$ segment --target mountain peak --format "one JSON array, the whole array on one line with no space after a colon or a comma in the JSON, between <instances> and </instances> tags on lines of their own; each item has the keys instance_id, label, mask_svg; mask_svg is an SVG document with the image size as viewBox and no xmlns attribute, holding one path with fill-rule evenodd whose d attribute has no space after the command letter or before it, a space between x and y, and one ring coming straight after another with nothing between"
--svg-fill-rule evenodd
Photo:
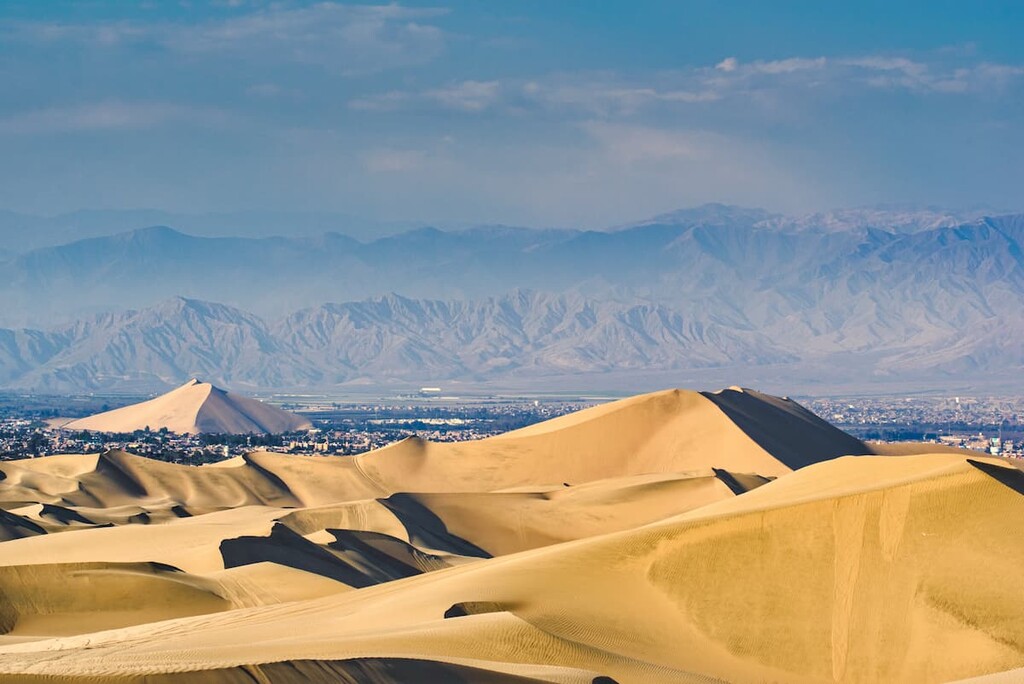
<instances>
[{"instance_id":1,"label":"mountain peak","mask_svg":"<svg viewBox=\"0 0 1024 684\"><path fill-rule=\"evenodd\" d=\"M141 228L122 233L121 235L133 238L158 239L162 239L186 236L187 235L166 225L155 225Z\"/></svg>"},{"instance_id":2,"label":"mountain peak","mask_svg":"<svg viewBox=\"0 0 1024 684\"><path fill-rule=\"evenodd\" d=\"M707 226L715 227L732 226L753 226L760 222L770 220L778 216L759 208L751 208L720 203L707 203L694 207L680 209L657 215L646 220L619 227L624 228L652 225Z\"/></svg>"}]
</instances>

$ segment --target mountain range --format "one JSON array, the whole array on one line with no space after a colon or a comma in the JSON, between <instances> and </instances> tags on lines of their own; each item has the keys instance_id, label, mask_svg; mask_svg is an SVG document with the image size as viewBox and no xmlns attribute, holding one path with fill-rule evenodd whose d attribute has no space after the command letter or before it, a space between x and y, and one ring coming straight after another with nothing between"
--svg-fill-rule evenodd
<instances>
[{"instance_id":1,"label":"mountain range","mask_svg":"<svg viewBox=\"0 0 1024 684\"><path fill-rule=\"evenodd\" d=\"M0 286L0 386L59 391L165 389L197 374L232 388L330 388L365 383L460 381L482 383L590 378L615 385L614 374L782 368L789 386L818 378L841 383L891 378L935 378L979 383L1002 381L1024 361L1024 252L1024 215L989 216L958 224L942 212L831 214L814 221L788 219L757 210L715 205L662 216L610 231L538 230L495 226L456 231L425 228L364 243L339 234L285 238L215 238L191 236L160 226L20 253L0 264L5 280ZM894 226L875 227L887 215Z\"/></svg>"}]
</instances>

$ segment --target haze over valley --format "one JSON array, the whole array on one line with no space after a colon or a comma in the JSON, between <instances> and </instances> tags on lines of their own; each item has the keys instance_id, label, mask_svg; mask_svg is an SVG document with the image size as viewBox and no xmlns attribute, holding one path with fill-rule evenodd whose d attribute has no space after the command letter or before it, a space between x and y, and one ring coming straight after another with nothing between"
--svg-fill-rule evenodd
<instances>
[{"instance_id":1,"label":"haze over valley","mask_svg":"<svg viewBox=\"0 0 1024 684\"><path fill-rule=\"evenodd\" d=\"M685 382L690 371L722 383L736 376L760 378L771 387L785 377L787 391L894 389L904 382L1002 390L1024 359L1024 332L1019 314L1024 295L1024 214L972 217L934 210L857 210L795 217L723 205L706 205L603 231L485 227L456 230L421 228L366 242L332 232L313 237L199 237L164 227L152 227L25 251L0 264L5 274L0 336L0 386L51 392L124 391L152 392L167 389L198 375L231 387L333 391L354 386L455 382L463 387L512 386L525 382L544 390L567 387L631 391L661 372Z\"/></svg>"}]
</instances>

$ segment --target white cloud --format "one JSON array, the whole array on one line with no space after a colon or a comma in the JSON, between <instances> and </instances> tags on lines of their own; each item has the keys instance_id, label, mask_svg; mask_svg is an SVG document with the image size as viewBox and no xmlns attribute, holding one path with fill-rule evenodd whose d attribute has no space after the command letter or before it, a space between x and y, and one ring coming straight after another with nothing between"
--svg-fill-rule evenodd
<instances>
[{"instance_id":1,"label":"white cloud","mask_svg":"<svg viewBox=\"0 0 1024 684\"><path fill-rule=\"evenodd\" d=\"M124 21L104 24L77 24L34 22L8 22L0 26L4 39L48 43L72 43L95 48L112 48L135 45L152 45L171 52L200 56L234 56L258 62L267 61L325 65L347 74L359 74L423 63L436 57L444 48L445 36L442 30L429 22L448 13L442 8L408 8L393 4L356 6L332 2L321 2L304 7L290 7L274 4L239 15L190 23Z\"/></svg>"},{"instance_id":2,"label":"white cloud","mask_svg":"<svg viewBox=\"0 0 1024 684\"><path fill-rule=\"evenodd\" d=\"M399 173L414 170L420 167L426 158L426 154L420 150L384 149L367 151L363 156L363 165L366 171L372 173Z\"/></svg>"},{"instance_id":3,"label":"white cloud","mask_svg":"<svg viewBox=\"0 0 1024 684\"><path fill-rule=\"evenodd\" d=\"M791 107L790 100L802 92L813 92L816 98L846 98L881 89L953 95L997 90L1024 76L1024 66L985 63L962 65L933 64L898 56L866 55L846 58L802 57L742 62L731 56L709 67L628 76L612 72L584 72L553 74L530 79L468 80L434 88L396 90L356 97L348 101L351 109L368 111L429 110L470 112L499 111L509 114L550 111L611 119L623 118L658 108L685 111L720 101L742 101L745 105L763 108Z\"/></svg>"},{"instance_id":4,"label":"white cloud","mask_svg":"<svg viewBox=\"0 0 1024 684\"><path fill-rule=\"evenodd\" d=\"M984 62L961 65L942 63L931 64L903 57L866 56L837 60L837 65L844 70L843 75L848 79L875 88L923 93L951 94L990 93L1006 87L1013 81L1024 76L1024 66L997 64Z\"/></svg>"},{"instance_id":5,"label":"white cloud","mask_svg":"<svg viewBox=\"0 0 1024 684\"><path fill-rule=\"evenodd\" d=\"M501 84L497 81L480 81L468 80L449 86L427 91L424 96L435 101L445 108L468 112L479 112L489 108L497 102L500 96Z\"/></svg>"},{"instance_id":6,"label":"white cloud","mask_svg":"<svg viewBox=\"0 0 1024 684\"><path fill-rule=\"evenodd\" d=\"M749 69L756 73L775 75L776 74L790 74L798 72L824 69L827 65L827 61L825 57L820 57L816 58L790 58L778 60L766 61L757 61L750 64Z\"/></svg>"},{"instance_id":7,"label":"white cloud","mask_svg":"<svg viewBox=\"0 0 1024 684\"><path fill-rule=\"evenodd\" d=\"M547 80L511 81L465 81L436 88L419 91L391 91L379 94L353 98L348 105L353 110L384 112L406 109L435 109L475 113L499 108L507 112L520 112L530 109L572 110L590 116L595 115L610 116L632 113L654 104L696 104L717 101L720 95L707 89L691 90L650 86L635 87L606 77L596 78L584 76L574 79L559 78Z\"/></svg>"},{"instance_id":8,"label":"white cloud","mask_svg":"<svg viewBox=\"0 0 1024 684\"><path fill-rule=\"evenodd\" d=\"M353 98L348 103L348 108L359 111L386 112L404 109L437 109L473 113L481 112L499 103L502 95L502 84L498 81L480 81L469 80L421 91L391 91L383 93Z\"/></svg>"},{"instance_id":9,"label":"white cloud","mask_svg":"<svg viewBox=\"0 0 1024 684\"><path fill-rule=\"evenodd\" d=\"M223 111L210 108L178 105L173 103L149 102L105 101L45 108L14 114L0 120L0 133L29 135L97 131L139 130L153 128L174 123L205 126L215 126L227 124L231 117Z\"/></svg>"},{"instance_id":10,"label":"white cloud","mask_svg":"<svg viewBox=\"0 0 1024 684\"><path fill-rule=\"evenodd\" d=\"M726 72L732 72L736 70L738 65L738 60L734 57L729 57L722 60L722 61L715 65L715 69Z\"/></svg>"},{"instance_id":11,"label":"white cloud","mask_svg":"<svg viewBox=\"0 0 1024 684\"><path fill-rule=\"evenodd\" d=\"M283 90L279 85L272 83L257 83L250 86L246 89L246 93L254 96L270 98L276 97L282 94Z\"/></svg>"},{"instance_id":12,"label":"white cloud","mask_svg":"<svg viewBox=\"0 0 1024 684\"><path fill-rule=\"evenodd\" d=\"M632 86L609 80L582 81L577 83L563 81L542 85L532 81L521 89L522 98L547 108L577 109L585 113L611 116L629 114L657 104L695 104L713 102L719 99L719 95L705 88L690 90L684 88L662 87L654 85Z\"/></svg>"},{"instance_id":13,"label":"white cloud","mask_svg":"<svg viewBox=\"0 0 1024 684\"><path fill-rule=\"evenodd\" d=\"M1017 66L989 63L985 62L978 65L974 70L975 74L984 78L996 80L1006 80L1024 77L1024 66Z\"/></svg>"},{"instance_id":14,"label":"white cloud","mask_svg":"<svg viewBox=\"0 0 1024 684\"><path fill-rule=\"evenodd\" d=\"M353 98L348 103L349 108L354 110L380 112L396 111L406 106L412 99L411 94L400 91L391 91L385 93Z\"/></svg>"}]
</instances>

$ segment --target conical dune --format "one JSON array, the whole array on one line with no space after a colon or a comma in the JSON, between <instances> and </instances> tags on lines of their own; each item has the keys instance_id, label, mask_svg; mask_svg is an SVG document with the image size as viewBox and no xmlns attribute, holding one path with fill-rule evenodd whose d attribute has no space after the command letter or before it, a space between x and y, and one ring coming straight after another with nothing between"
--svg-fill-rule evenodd
<instances>
[{"instance_id":1,"label":"conical dune","mask_svg":"<svg viewBox=\"0 0 1024 684\"><path fill-rule=\"evenodd\" d=\"M448 445L411 440L356 457L318 459L257 452L216 467L177 467L115 452L78 461L69 457L0 464L0 508L41 531L0 543L0 592L12 607L0 616L0 681L113 682L353 681L552 682L940 682L1024 669L1024 615L1018 589L1024 551L1017 524L1024 512L1024 472L1006 460L958 452L883 457L789 401L734 388L710 395L676 390L635 397L478 442ZM132 610L119 610L136 593L146 598Z\"/></svg>"},{"instance_id":2,"label":"conical dune","mask_svg":"<svg viewBox=\"0 0 1024 684\"><path fill-rule=\"evenodd\" d=\"M310 422L302 417L252 399L227 392L210 384L191 379L183 385L154 399L70 422L63 427L69 430L88 430L117 433L127 433L148 428L155 431L165 428L171 432L182 434L213 433L222 434L279 433L310 428Z\"/></svg>"}]
</instances>

